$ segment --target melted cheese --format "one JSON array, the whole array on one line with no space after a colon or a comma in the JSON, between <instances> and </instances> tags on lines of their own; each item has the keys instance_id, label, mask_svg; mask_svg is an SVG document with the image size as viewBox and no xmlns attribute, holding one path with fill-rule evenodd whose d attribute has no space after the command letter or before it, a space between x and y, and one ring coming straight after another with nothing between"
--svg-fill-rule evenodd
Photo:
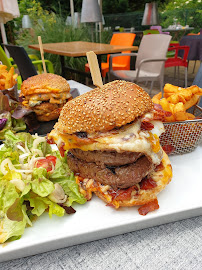
<instances>
[{"instance_id":1,"label":"melted cheese","mask_svg":"<svg viewBox=\"0 0 202 270\"><path fill-rule=\"evenodd\" d=\"M30 107L34 107L34 106L38 105L44 101L48 101L53 104L60 104L64 103L65 100L71 97L71 94L68 92L64 92L60 93L56 93L38 94L29 95L25 97L26 101L28 101Z\"/></svg>"},{"instance_id":2,"label":"melted cheese","mask_svg":"<svg viewBox=\"0 0 202 270\"><path fill-rule=\"evenodd\" d=\"M154 128L150 131L144 131L140 129L141 122L142 121L138 120L130 125L124 127L114 132L114 131L103 133L98 134L89 136L89 139L81 139L76 141L74 136L57 133L55 129L49 134L49 138L53 138L53 139L59 147L64 142L64 149L68 150L72 148L78 148L84 151L105 150L114 150L118 152L126 151L135 152L139 152L143 153L147 156L152 160L154 164L159 164L162 158L162 150L159 143L159 136L164 132L164 128L162 123L158 121L152 121Z\"/></svg>"}]
</instances>

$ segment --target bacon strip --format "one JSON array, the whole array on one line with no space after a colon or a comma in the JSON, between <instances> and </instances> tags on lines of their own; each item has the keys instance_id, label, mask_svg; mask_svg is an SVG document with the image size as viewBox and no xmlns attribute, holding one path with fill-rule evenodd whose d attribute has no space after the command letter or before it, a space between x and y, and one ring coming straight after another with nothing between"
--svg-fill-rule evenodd
<instances>
[{"instance_id":1,"label":"bacon strip","mask_svg":"<svg viewBox=\"0 0 202 270\"><path fill-rule=\"evenodd\" d=\"M144 215L144 216L148 213L153 211L160 208L159 207L159 206L157 198L152 201L146 204L141 206L138 210L138 211L140 215Z\"/></svg>"},{"instance_id":2,"label":"bacon strip","mask_svg":"<svg viewBox=\"0 0 202 270\"><path fill-rule=\"evenodd\" d=\"M153 120L156 120L165 121L165 118L168 117L172 116L172 113L167 111L164 111L161 105L159 104L154 104L154 111L153 109L154 116Z\"/></svg>"},{"instance_id":3,"label":"bacon strip","mask_svg":"<svg viewBox=\"0 0 202 270\"><path fill-rule=\"evenodd\" d=\"M151 178L147 178L147 177L143 179L140 184L140 188L143 190L146 190L151 189L157 186L156 182L150 177Z\"/></svg>"},{"instance_id":4,"label":"bacon strip","mask_svg":"<svg viewBox=\"0 0 202 270\"><path fill-rule=\"evenodd\" d=\"M142 121L141 124L141 130L152 130L154 127L155 126L151 123L146 121Z\"/></svg>"},{"instance_id":5,"label":"bacon strip","mask_svg":"<svg viewBox=\"0 0 202 270\"><path fill-rule=\"evenodd\" d=\"M171 145L166 145L162 146L162 147L164 151L165 151L167 155L171 154L174 150L175 152L175 148Z\"/></svg>"}]
</instances>

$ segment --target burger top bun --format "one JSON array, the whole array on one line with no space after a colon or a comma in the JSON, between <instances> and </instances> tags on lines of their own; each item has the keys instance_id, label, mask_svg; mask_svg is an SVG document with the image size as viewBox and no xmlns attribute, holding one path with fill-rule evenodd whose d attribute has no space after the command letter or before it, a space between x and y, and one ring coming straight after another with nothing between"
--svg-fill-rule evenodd
<instances>
[{"instance_id":1,"label":"burger top bun","mask_svg":"<svg viewBox=\"0 0 202 270\"><path fill-rule=\"evenodd\" d=\"M56 93L64 92L68 92L70 91L70 87L66 79L58 75L50 73L45 73L37 75L31 77L24 81L23 82L21 86L21 95L27 96L28 95L37 94Z\"/></svg>"},{"instance_id":2,"label":"burger top bun","mask_svg":"<svg viewBox=\"0 0 202 270\"><path fill-rule=\"evenodd\" d=\"M58 132L72 134L76 132L84 132L91 133L99 131L109 131L116 127L120 127L135 120L138 117L150 111L153 107L152 101L148 94L139 86L131 82L117 80L106 84L101 88L96 88L76 98L65 104L61 112L58 122L55 126L55 128Z\"/></svg>"}]
</instances>

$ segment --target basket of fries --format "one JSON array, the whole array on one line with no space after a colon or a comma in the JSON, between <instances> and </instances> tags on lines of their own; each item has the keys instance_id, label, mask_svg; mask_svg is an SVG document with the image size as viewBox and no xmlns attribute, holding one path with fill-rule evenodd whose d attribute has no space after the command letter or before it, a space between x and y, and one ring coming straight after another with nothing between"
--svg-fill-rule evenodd
<instances>
[{"instance_id":1,"label":"basket of fries","mask_svg":"<svg viewBox=\"0 0 202 270\"><path fill-rule=\"evenodd\" d=\"M0 65L0 90L4 93L2 94L7 94L13 99L18 99L17 82L17 78L18 74L15 74L14 69L14 67L11 67L10 70L7 70L7 66L5 65Z\"/></svg>"},{"instance_id":2,"label":"basket of fries","mask_svg":"<svg viewBox=\"0 0 202 270\"><path fill-rule=\"evenodd\" d=\"M160 137L160 142L164 150L171 155L176 154L182 154L186 153L191 152L202 142L202 108L197 105L202 94L202 89L197 86L192 86L188 88L183 88L169 84L166 84L164 88L164 96L162 99L162 94L160 93L153 97L152 101L156 104L160 104L164 111L169 112L168 116L165 118L164 125L165 131Z\"/></svg>"}]
</instances>

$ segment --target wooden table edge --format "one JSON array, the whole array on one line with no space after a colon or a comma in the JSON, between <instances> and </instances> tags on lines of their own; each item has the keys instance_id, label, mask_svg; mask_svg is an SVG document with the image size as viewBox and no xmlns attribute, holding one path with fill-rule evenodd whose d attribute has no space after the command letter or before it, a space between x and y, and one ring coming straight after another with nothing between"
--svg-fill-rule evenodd
<instances>
[{"instance_id":1,"label":"wooden table edge","mask_svg":"<svg viewBox=\"0 0 202 270\"><path fill-rule=\"evenodd\" d=\"M58 51L54 51L50 49L43 48L44 50L44 52L58 55L72 57L79 57L86 56L86 53L65 53L65 52L63 53ZM94 51L96 55L104 55L109 54L120 53L120 49L116 48L118 49L113 50L115 51L110 53L108 52L96 52L96 50ZM136 51L138 50L138 46L128 46L128 47L123 49L123 51ZM29 48L40 51L39 45L38 44L34 44L32 45L28 45ZM122 47L124 46L119 46ZM116 46L118 46L117 44Z\"/></svg>"}]
</instances>

